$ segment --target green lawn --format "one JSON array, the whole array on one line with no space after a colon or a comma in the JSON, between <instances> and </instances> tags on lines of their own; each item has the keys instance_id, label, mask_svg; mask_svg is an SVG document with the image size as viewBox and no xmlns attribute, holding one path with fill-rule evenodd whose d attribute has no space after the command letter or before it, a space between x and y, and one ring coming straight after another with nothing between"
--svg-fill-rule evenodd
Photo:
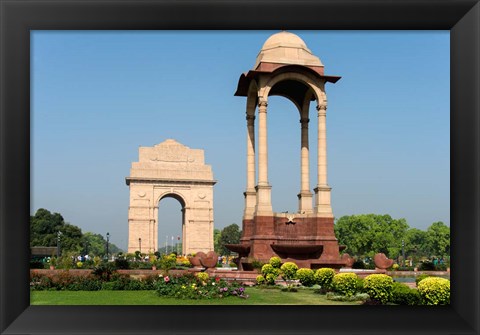
<instances>
[{"instance_id":1,"label":"green lawn","mask_svg":"<svg viewBox=\"0 0 480 335\"><path fill-rule=\"evenodd\" d=\"M316 294L310 289L299 290L298 292L283 292L279 289L267 289L253 287L245 289L250 298L244 299L233 297L229 297L221 299L209 300L191 300L159 297L155 291L30 291L30 301L31 305L358 305L358 302L340 302L327 300L324 295Z\"/></svg>"}]
</instances>

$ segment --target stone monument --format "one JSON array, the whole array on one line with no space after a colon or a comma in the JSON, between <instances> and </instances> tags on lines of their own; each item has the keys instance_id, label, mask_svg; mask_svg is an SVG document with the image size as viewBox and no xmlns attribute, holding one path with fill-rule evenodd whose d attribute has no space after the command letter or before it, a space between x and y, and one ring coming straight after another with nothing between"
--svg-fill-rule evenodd
<instances>
[{"instance_id":1,"label":"stone monument","mask_svg":"<svg viewBox=\"0 0 480 335\"><path fill-rule=\"evenodd\" d=\"M241 245L231 246L231 250L239 253L241 257L248 257L266 261L275 254L285 261L294 261L300 266L315 268L326 266L338 268L346 263L340 259L338 242L334 234L334 218L331 207L330 196L331 189L327 182L327 152L326 131L327 97L325 91L325 83L336 83L341 77L324 75L324 66L318 57L312 54L302 39L294 34L284 31L273 35L267 39L258 55L253 69L240 76L235 96L246 97L247 143L247 172ZM269 97L274 95L288 98L298 108L301 133L299 140L299 156L301 168L298 197L298 211L294 213L276 213L272 211L271 196L272 187L268 180L267 115ZM311 100L316 102L316 121L319 125L316 140L318 150L317 163L317 182L314 190L315 198L313 204L313 194L310 189L309 152L309 131L310 113L309 109ZM255 126L258 126L258 138L255 140ZM258 166L258 179L256 179Z\"/></svg>"},{"instance_id":2,"label":"stone monument","mask_svg":"<svg viewBox=\"0 0 480 335\"><path fill-rule=\"evenodd\" d=\"M171 139L169 139L152 147L139 147L139 161L132 163L130 174L125 180L130 189L130 204L128 212L129 231L128 252L133 253L138 250L144 253L154 252L158 250L158 204L164 198L169 197L177 199L182 207L182 255L200 251L205 252L213 251L213 186L216 182L213 178L212 168L204 163L204 151L200 149L191 149Z\"/></svg>"}]
</instances>

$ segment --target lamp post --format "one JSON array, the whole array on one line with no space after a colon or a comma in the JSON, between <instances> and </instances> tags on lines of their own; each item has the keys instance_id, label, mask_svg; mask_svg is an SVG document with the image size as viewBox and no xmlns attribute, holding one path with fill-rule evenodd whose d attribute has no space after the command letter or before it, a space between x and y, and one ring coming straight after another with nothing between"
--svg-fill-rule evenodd
<instances>
[{"instance_id":1,"label":"lamp post","mask_svg":"<svg viewBox=\"0 0 480 335\"><path fill-rule=\"evenodd\" d=\"M141 255L141 238L138 239L139 243L139 249Z\"/></svg>"},{"instance_id":2,"label":"lamp post","mask_svg":"<svg viewBox=\"0 0 480 335\"><path fill-rule=\"evenodd\" d=\"M108 231L106 234L106 252L107 262L109 258L109 239L110 235Z\"/></svg>"},{"instance_id":3,"label":"lamp post","mask_svg":"<svg viewBox=\"0 0 480 335\"><path fill-rule=\"evenodd\" d=\"M404 246L405 244L403 238L402 240L402 254L403 266L405 266L405 255Z\"/></svg>"},{"instance_id":4,"label":"lamp post","mask_svg":"<svg viewBox=\"0 0 480 335\"><path fill-rule=\"evenodd\" d=\"M59 231L57 233L57 258L61 257L60 256L61 244L61 237L62 233Z\"/></svg>"}]
</instances>

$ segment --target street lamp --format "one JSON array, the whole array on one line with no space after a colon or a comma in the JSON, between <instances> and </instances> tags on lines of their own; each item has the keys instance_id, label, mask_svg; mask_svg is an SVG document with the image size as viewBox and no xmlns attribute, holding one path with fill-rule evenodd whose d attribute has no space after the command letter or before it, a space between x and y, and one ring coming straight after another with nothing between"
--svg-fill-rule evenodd
<instances>
[{"instance_id":1,"label":"street lamp","mask_svg":"<svg viewBox=\"0 0 480 335\"><path fill-rule=\"evenodd\" d=\"M62 233L59 231L57 233L57 258L61 257L60 256L61 241L61 237Z\"/></svg>"},{"instance_id":2,"label":"street lamp","mask_svg":"<svg viewBox=\"0 0 480 335\"><path fill-rule=\"evenodd\" d=\"M139 243L139 249L141 255L141 238L138 239Z\"/></svg>"},{"instance_id":3,"label":"street lamp","mask_svg":"<svg viewBox=\"0 0 480 335\"><path fill-rule=\"evenodd\" d=\"M110 235L108 231L106 234L106 252L107 260L108 262L109 254L109 239Z\"/></svg>"}]
</instances>

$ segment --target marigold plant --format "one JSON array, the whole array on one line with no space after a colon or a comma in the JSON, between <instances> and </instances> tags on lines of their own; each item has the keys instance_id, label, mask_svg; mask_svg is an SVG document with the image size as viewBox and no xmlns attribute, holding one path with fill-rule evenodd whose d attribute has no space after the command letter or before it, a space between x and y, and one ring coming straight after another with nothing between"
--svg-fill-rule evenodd
<instances>
[{"instance_id":1,"label":"marigold plant","mask_svg":"<svg viewBox=\"0 0 480 335\"><path fill-rule=\"evenodd\" d=\"M280 267L281 273L282 278L285 280L292 280L296 278L296 273L298 269L298 267L295 263L291 262L286 262Z\"/></svg>"},{"instance_id":2,"label":"marigold plant","mask_svg":"<svg viewBox=\"0 0 480 335\"><path fill-rule=\"evenodd\" d=\"M364 278L364 288L366 292L371 298L379 301L384 304L391 300L392 297L393 281L392 277L384 274L372 274Z\"/></svg>"},{"instance_id":3,"label":"marigold plant","mask_svg":"<svg viewBox=\"0 0 480 335\"><path fill-rule=\"evenodd\" d=\"M305 286L309 287L315 284L315 274L313 270L308 268L301 268L297 270L296 274L296 278L298 278L300 282L303 286Z\"/></svg>"},{"instance_id":4,"label":"marigold plant","mask_svg":"<svg viewBox=\"0 0 480 335\"><path fill-rule=\"evenodd\" d=\"M354 273L338 273L333 277L332 284L334 291L342 295L348 296L352 296L356 293L357 289L357 275Z\"/></svg>"},{"instance_id":5,"label":"marigold plant","mask_svg":"<svg viewBox=\"0 0 480 335\"><path fill-rule=\"evenodd\" d=\"M450 281L446 279L438 277L429 277L420 281L417 287L418 291L420 294L425 305L445 305L450 304Z\"/></svg>"},{"instance_id":6,"label":"marigold plant","mask_svg":"<svg viewBox=\"0 0 480 335\"><path fill-rule=\"evenodd\" d=\"M331 268L319 268L315 273L314 278L316 283L320 285L323 289L331 289L332 283L332 281L335 275L335 270Z\"/></svg>"},{"instance_id":7,"label":"marigold plant","mask_svg":"<svg viewBox=\"0 0 480 335\"><path fill-rule=\"evenodd\" d=\"M271 265L275 268L280 268L282 264L282 262L280 258L275 256L270 258L269 263Z\"/></svg>"}]
</instances>

